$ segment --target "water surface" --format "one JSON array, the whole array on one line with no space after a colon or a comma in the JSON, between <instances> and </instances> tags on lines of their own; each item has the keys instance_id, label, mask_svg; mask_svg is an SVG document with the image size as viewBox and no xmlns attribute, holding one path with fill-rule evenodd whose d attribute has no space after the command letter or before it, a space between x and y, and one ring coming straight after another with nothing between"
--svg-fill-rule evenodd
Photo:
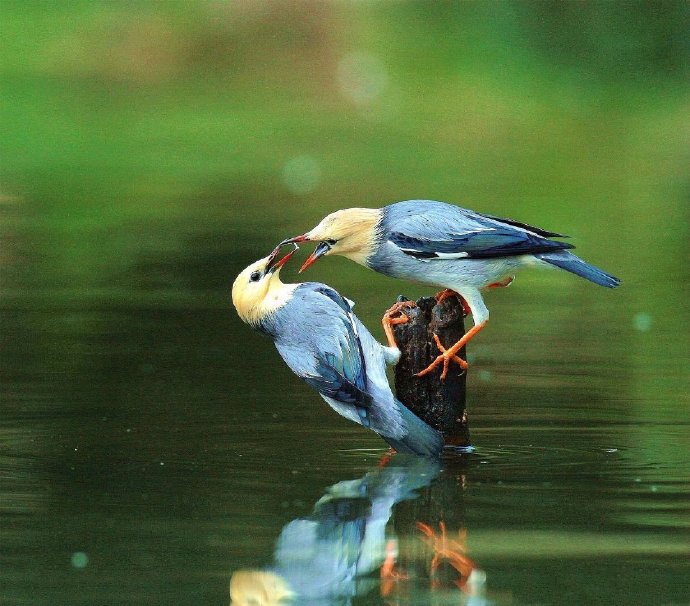
<instances>
[{"instance_id":1,"label":"water surface","mask_svg":"<svg viewBox=\"0 0 690 606\"><path fill-rule=\"evenodd\" d=\"M275 569L276 542L288 523L309 517L330 486L385 471L385 445L374 436L339 418L285 370L270 344L236 322L230 309L182 309L143 307L65 309L34 301L4 308L2 455L3 593L9 603L26 604L201 604L226 604L229 580L236 570ZM559 348L526 347L518 369L501 353L492 361L485 350L498 349L506 331L480 346L468 389L475 454L444 460L438 470L419 464L408 471L405 499L393 494L384 534L397 547L399 580L381 586L379 569L386 554L374 557L362 580L333 588L332 604L355 592L354 604L435 603L559 604L568 603L688 603L688 423L676 392L682 379L669 372L655 395L635 394L626 370L592 352L606 351L591 344L585 354L574 336L559 337ZM416 521L461 540L470 568L456 569L445 559L433 575L430 569L433 553ZM361 509L347 515L365 519L377 501L355 486ZM467 586L468 569L478 571ZM518 329L510 338L525 337ZM549 354L541 361L536 350Z\"/></svg>"}]
</instances>

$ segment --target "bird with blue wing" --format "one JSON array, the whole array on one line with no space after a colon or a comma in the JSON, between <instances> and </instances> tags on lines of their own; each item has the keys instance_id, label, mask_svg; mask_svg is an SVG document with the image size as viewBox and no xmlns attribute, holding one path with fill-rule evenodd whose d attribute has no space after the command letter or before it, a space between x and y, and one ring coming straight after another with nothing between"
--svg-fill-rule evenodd
<instances>
[{"instance_id":1,"label":"bird with blue wing","mask_svg":"<svg viewBox=\"0 0 690 606\"><path fill-rule=\"evenodd\" d=\"M239 274L232 287L232 300L240 318L249 325L272 338L279 353L292 371L318 392L333 409L344 417L376 432L397 451L438 458L444 445L441 434L422 421L396 399L391 390L386 374L386 364L396 363L400 355L398 348L382 346L352 312L353 304L327 285L318 283L284 284L279 277L280 269L293 254L294 250L278 260L280 245L267 257L252 264Z\"/></svg>"},{"instance_id":2,"label":"bird with blue wing","mask_svg":"<svg viewBox=\"0 0 690 606\"><path fill-rule=\"evenodd\" d=\"M327 215L314 228L302 235L287 239L281 243L319 242L302 267L301 272L324 255L341 255L382 274L444 288L438 299L454 294L458 294L473 317L474 325L456 344L445 346L435 337L440 353L429 366L417 375L424 376L442 364L441 380L445 378L452 360L467 369L467 363L456 354L487 324L489 313L482 296L482 289L508 286L513 280L515 271L524 266L536 265L558 267L604 287L616 287L620 283L617 278L586 262L570 252L574 245L551 238L562 238L566 236L512 220L479 213L442 202L427 200L410 200L392 204L379 209L361 208L343 209ZM405 322L405 317L399 314L401 307L413 304L404 302L393 306L384 316L384 328L390 345L395 346L391 324Z\"/></svg>"}]
</instances>

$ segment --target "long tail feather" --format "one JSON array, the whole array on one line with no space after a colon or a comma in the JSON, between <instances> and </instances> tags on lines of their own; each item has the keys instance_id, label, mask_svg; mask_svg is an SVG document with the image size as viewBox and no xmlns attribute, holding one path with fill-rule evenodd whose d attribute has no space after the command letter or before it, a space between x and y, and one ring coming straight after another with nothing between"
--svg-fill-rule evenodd
<instances>
[{"instance_id":1,"label":"long tail feather","mask_svg":"<svg viewBox=\"0 0 690 606\"><path fill-rule=\"evenodd\" d=\"M438 458L443 450L444 442L442 435L418 417L403 405L397 401L398 406L407 429L406 435L398 440L383 436L386 441L398 452Z\"/></svg>"},{"instance_id":2,"label":"long tail feather","mask_svg":"<svg viewBox=\"0 0 690 606\"><path fill-rule=\"evenodd\" d=\"M587 263L572 253L563 250L555 252L536 254L535 257L560 268L575 274L599 285L610 288L616 287L620 284L620 280L615 277L592 265Z\"/></svg>"}]
</instances>

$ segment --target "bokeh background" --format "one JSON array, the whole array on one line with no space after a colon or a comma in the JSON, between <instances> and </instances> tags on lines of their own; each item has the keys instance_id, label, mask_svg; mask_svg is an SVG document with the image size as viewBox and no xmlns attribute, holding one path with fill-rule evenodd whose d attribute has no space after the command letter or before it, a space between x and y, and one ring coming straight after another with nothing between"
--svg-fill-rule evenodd
<instances>
[{"instance_id":1,"label":"bokeh background","mask_svg":"<svg viewBox=\"0 0 690 606\"><path fill-rule=\"evenodd\" d=\"M337 456L338 449L381 446L380 441L335 416L286 370L269 342L239 323L228 294L235 275L282 238L304 232L331 210L415 198L437 199L569 234L585 259L622 278L622 287L610 292L560 272L524 272L510 289L487 295L493 319L470 350L469 404L477 443L497 448L508 439L525 446L535 441L532 433L510 434L512 428L541 429L537 443L560 444L564 428L607 427L578 436L576 443L627 449L635 470L658 458L687 470L688 443L658 427L681 427L688 422L688 282L690 165L689 8L685 1L607 2L314 2L288 1L48 2L4 0L0 5L1 84L0 105L0 361L5 513L10 513L11 597L22 603L60 603L81 596L113 597L123 575L133 596L193 595L189 602L219 595L217 587L199 590L201 572L248 564L254 552L267 553L286 516L284 499L267 506L272 486L292 485L297 503L311 503L318 490L366 464ZM358 315L380 337L379 316L400 292L414 299L429 289L384 278L337 257L315 265L309 278L329 283L358 304ZM174 537L193 535L188 519L209 523L207 540L189 581L150 572L180 565L189 554L151 544L132 554L142 530L122 511L139 506L170 517ZM675 493L675 507L644 509L662 528L681 529L680 497ZM229 548L217 521L252 527L252 536ZM92 538L100 533L117 575L104 582ZM69 576L70 554L88 553L92 563L80 578ZM665 578L670 602L680 585ZM142 572L134 573L125 562L139 562ZM298 280L294 266L284 276Z\"/></svg>"}]
</instances>

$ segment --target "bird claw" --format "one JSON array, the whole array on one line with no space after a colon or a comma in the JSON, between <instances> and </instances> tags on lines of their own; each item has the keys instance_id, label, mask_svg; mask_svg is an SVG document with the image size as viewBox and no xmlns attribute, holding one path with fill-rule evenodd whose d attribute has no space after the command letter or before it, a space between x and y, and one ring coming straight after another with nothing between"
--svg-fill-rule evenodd
<instances>
[{"instance_id":1,"label":"bird claw","mask_svg":"<svg viewBox=\"0 0 690 606\"><path fill-rule=\"evenodd\" d=\"M407 321L407 317L402 315L402 310L411 308L416 307L416 303L414 301L406 300L401 300L403 301L398 301L389 308L384 314L384 318L397 319L402 319L404 318L403 322Z\"/></svg>"},{"instance_id":2,"label":"bird claw","mask_svg":"<svg viewBox=\"0 0 690 606\"><path fill-rule=\"evenodd\" d=\"M468 363L457 355L443 345L440 340L437 334L434 333L433 337L438 348L442 353L438 356L424 369L414 376L421 377L426 376L442 362L443 364L443 370L440 377L441 380L445 380L449 369L450 363L452 361L458 364L463 370L467 370L468 366Z\"/></svg>"},{"instance_id":3,"label":"bird claw","mask_svg":"<svg viewBox=\"0 0 690 606\"><path fill-rule=\"evenodd\" d=\"M405 309L410 309L416 306L415 301L404 300L406 301L398 301L385 312L382 319L382 324L390 346L398 349L398 347L393 334L392 326L409 322L409 318L401 312Z\"/></svg>"},{"instance_id":4,"label":"bird claw","mask_svg":"<svg viewBox=\"0 0 690 606\"><path fill-rule=\"evenodd\" d=\"M458 341L451 348L445 348L441 343L437 335L433 334L437 347L443 352L426 368L415 375L419 377L424 376L430 372L439 364L443 361L444 368L440 378L444 380L447 374L448 368L450 361L457 362L465 371L468 367L467 362L456 355L486 324L486 320L474 326Z\"/></svg>"},{"instance_id":5,"label":"bird claw","mask_svg":"<svg viewBox=\"0 0 690 606\"><path fill-rule=\"evenodd\" d=\"M438 335L434 333L434 339L437 346L442 353L445 354L444 361L444 367L447 373L447 368L448 364L451 360L455 362L459 365L465 370L468 368L468 363L457 355L455 354L447 354L448 350L442 344Z\"/></svg>"}]
</instances>

